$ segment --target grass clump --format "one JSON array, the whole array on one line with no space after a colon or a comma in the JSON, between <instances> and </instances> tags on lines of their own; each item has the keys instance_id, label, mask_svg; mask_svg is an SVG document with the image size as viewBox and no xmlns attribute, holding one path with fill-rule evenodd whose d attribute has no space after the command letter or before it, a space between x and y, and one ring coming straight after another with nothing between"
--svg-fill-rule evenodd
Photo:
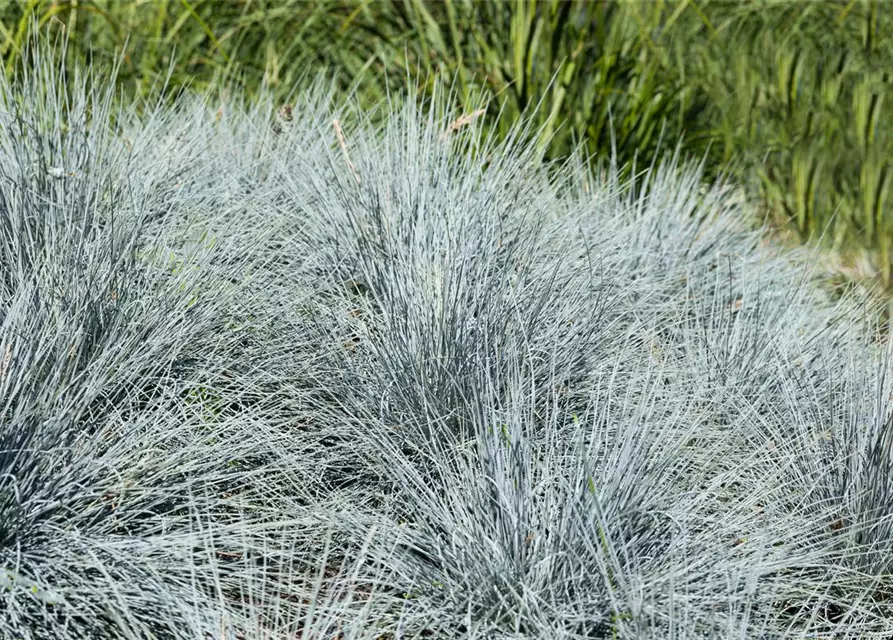
<instances>
[{"instance_id":1,"label":"grass clump","mask_svg":"<svg viewBox=\"0 0 893 640\"><path fill-rule=\"evenodd\" d=\"M876 302L850 292L832 299L818 284L807 252L783 251L740 223L739 203L725 183L701 190L701 169L674 156L624 178L615 163L545 162L536 120L522 121L504 135L474 109L455 112L452 93L382 103L373 115L320 80L287 107L269 99L219 104L187 93L144 109L121 108L112 82L95 73L61 76L48 48L36 46L27 73L1 85L0 242L0 559L4 636L20 638L579 638L884 637L890 634L889 347L872 324Z\"/></svg>"}]
</instances>

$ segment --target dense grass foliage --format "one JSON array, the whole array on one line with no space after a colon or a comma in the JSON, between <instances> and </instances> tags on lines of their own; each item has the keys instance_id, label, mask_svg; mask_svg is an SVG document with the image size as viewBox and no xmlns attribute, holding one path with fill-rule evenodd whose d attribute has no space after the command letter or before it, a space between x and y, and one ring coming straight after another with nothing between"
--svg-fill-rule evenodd
<instances>
[{"instance_id":1,"label":"dense grass foliage","mask_svg":"<svg viewBox=\"0 0 893 640\"><path fill-rule=\"evenodd\" d=\"M687 73L699 79L708 96L704 118L712 123L711 138L723 152L717 159L738 163L737 177L750 185L777 221L786 222L803 238L821 235L839 252L852 255L868 249L867 275L876 275L887 285L891 280L891 220L889 199L893 150L893 124L888 111L891 84L890 65L893 60L893 42L889 36L893 14L885 3L851 3L777 4L757 13L741 6L720 22L725 55L708 47L697 49Z\"/></svg>"},{"instance_id":2,"label":"dense grass foliage","mask_svg":"<svg viewBox=\"0 0 893 640\"><path fill-rule=\"evenodd\" d=\"M469 112L482 91L492 95L487 123L505 137L520 116L534 105L550 158L565 157L582 143L590 153L606 155L615 143L622 174L628 178L634 156L649 164L659 152L661 133L698 157L706 154L705 177L712 180L728 168L772 222L789 229L800 239L822 237L841 254L849 269L891 284L890 165L893 123L887 112L893 56L893 11L882 1L798 2L767 0L735 3L711 0L628 2L559 1L483 2L466 0L377 2L346 0L236 0L221 3L197 0L109 3L96 0L33 0L7 4L0 13L0 49L9 75L17 68L33 14L46 31L68 34L71 65L90 56L108 63L128 44L120 78L129 96L146 97L170 69L173 83L208 88L223 76L251 95L265 88L282 100L310 69L337 73L341 91L356 87L361 104L368 108L412 86L423 86L429 97L438 76L447 76L457 87L455 98Z\"/></svg>"},{"instance_id":3,"label":"dense grass foliage","mask_svg":"<svg viewBox=\"0 0 893 640\"><path fill-rule=\"evenodd\" d=\"M123 108L106 74L67 76L38 47L15 84L0 80L0 591L0 635L11 638L698 638L889 637L893 629L890 352L870 323L873 302L846 295L833 302L815 283L801 254L780 251L740 224L738 205L723 183L702 190L699 169L668 160L624 181L616 167L545 163L536 122L521 122L501 137L485 120L451 110L452 95L382 104L376 116L319 82L289 106L262 99L226 105L185 95L174 102Z\"/></svg>"}]
</instances>

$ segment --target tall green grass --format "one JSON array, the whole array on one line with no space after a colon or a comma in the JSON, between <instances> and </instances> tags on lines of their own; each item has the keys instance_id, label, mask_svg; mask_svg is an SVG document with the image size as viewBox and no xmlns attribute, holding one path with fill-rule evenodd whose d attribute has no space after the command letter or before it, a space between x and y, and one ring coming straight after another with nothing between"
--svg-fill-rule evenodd
<instances>
[{"instance_id":1,"label":"tall green grass","mask_svg":"<svg viewBox=\"0 0 893 640\"><path fill-rule=\"evenodd\" d=\"M707 43L694 49L689 62L709 105L704 117L710 124L717 163L735 163L737 177L748 184L775 220L788 223L803 239L823 235L837 251L871 251L876 272L887 285L891 276L891 210L888 202L893 154L893 124L889 112L893 42L887 34L893 33L893 13L885 4L860 2L822 3L761 3L759 12L741 4L733 10L723 7L706 7L722 37L722 47Z\"/></svg>"},{"instance_id":2,"label":"tall green grass","mask_svg":"<svg viewBox=\"0 0 893 640\"><path fill-rule=\"evenodd\" d=\"M263 86L284 101L308 73L324 69L337 75L341 91L355 90L362 104L372 105L412 84L430 90L438 76L447 76L457 86L456 98L469 110L482 92L493 97L484 124L503 136L522 112L535 108L547 157L564 157L579 145L599 157L615 152L625 175L650 161L660 148L682 143L683 151L707 158L706 178L729 170L767 217L802 240L821 238L839 253L868 256L869 274L891 284L890 192L893 122L887 113L893 45L893 10L881 2L719 2L712 0L633 2L542 1L496 2L402 0L398 2L265 0L127 2L33 0L4 6L0 13L0 47L7 73L14 73L32 14L44 30L68 33L70 64L92 56L108 63L127 44L119 81L129 96L144 97L171 72L171 84L206 89L221 79L252 96Z\"/></svg>"}]
</instances>

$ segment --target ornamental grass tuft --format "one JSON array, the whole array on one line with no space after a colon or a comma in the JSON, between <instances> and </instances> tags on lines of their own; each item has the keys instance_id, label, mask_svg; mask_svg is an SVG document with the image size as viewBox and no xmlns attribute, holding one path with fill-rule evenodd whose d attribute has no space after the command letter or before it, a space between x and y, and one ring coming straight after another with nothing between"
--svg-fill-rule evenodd
<instances>
[{"instance_id":1,"label":"ornamental grass tuft","mask_svg":"<svg viewBox=\"0 0 893 640\"><path fill-rule=\"evenodd\" d=\"M297 92L287 108L270 98L217 100L189 93L135 107L116 99L113 78L93 67L66 76L52 47L34 42L19 76L0 82L0 443L0 636L25 639L186 638L701 638L888 637L892 632L891 351L872 298L852 291L832 296L819 285L812 253L777 248L747 225L732 183L700 188L704 168L677 154L626 174L609 158L543 162L542 127L531 117L499 136L482 103L469 111L453 111L455 94L443 86L379 104L376 114L340 98L324 76Z\"/></svg>"}]
</instances>

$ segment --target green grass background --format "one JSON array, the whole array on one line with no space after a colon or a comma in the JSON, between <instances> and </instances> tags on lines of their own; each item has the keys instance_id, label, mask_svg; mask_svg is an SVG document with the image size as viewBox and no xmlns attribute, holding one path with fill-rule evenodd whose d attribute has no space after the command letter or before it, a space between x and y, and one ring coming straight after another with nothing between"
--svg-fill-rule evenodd
<instances>
[{"instance_id":1,"label":"green grass background","mask_svg":"<svg viewBox=\"0 0 893 640\"><path fill-rule=\"evenodd\" d=\"M835 2L720 2L708 0L617 2L534 0L525 1L401 0L386 2L335 0L142 0L127 2L33 0L0 4L0 50L7 75L16 73L34 16L43 34L69 36L68 65L88 60L110 65L125 50L119 81L125 97L146 98L171 69L173 85L206 89L222 81L251 95L265 87L282 100L309 75L320 70L333 74L342 90L354 90L361 104L373 105L412 82L430 90L438 73L451 79L467 109L480 93L493 97L489 121L504 133L519 114L535 106L550 158L560 158L579 144L600 159L609 156L613 145L626 171L681 141L683 152L706 158L708 179L727 172L742 186L763 217L796 241L821 240L842 263L862 264L859 274L893 290L893 226L890 194L893 128L889 107L893 53L893 3L858 0Z\"/></svg>"}]
</instances>

